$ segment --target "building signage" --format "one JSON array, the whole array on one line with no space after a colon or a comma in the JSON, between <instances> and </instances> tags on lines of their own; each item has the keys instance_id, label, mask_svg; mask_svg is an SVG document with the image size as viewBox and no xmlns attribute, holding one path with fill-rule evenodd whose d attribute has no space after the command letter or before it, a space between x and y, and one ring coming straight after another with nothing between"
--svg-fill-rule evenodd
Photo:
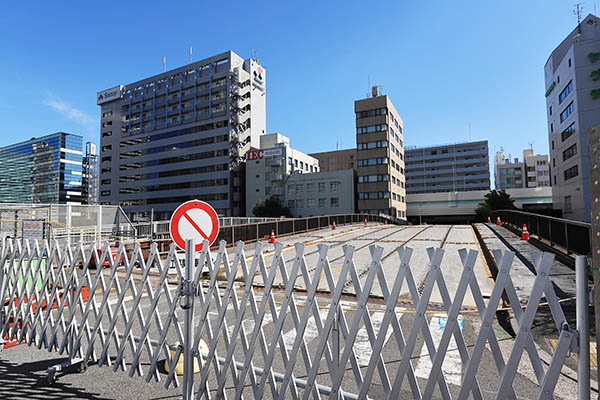
<instances>
[{"instance_id":1,"label":"building signage","mask_svg":"<svg viewBox=\"0 0 600 400\"><path fill-rule=\"evenodd\" d=\"M105 103L111 101L115 100L121 97L121 91L123 87L124 86L120 85L113 88L98 92L97 97L97 104L100 105Z\"/></svg>"},{"instance_id":2,"label":"building signage","mask_svg":"<svg viewBox=\"0 0 600 400\"><path fill-rule=\"evenodd\" d=\"M91 142L88 142L87 145L87 155L91 155L93 156L97 155L96 150L96 144Z\"/></svg>"},{"instance_id":3,"label":"building signage","mask_svg":"<svg viewBox=\"0 0 600 400\"><path fill-rule=\"evenodd\" d=\"M255 87L264 93L265 89L265 71L259 64L258 66L253 72L253 87Z\"/></svg>"},{"instance_id":4,"label":"building signage","mask_svg":"<svg viewBox=\"0 0 600 400\"><path fill-rule=\"evenodd\" d=\"M259 160L264 158L265 157L269 157L278 156L282 155L282 150L283 149L279 148L278 149L274 149L262 150L264 149L256 150L251 150L246 153L246 159L249 160Z\"/></svg>"}]
</instances>

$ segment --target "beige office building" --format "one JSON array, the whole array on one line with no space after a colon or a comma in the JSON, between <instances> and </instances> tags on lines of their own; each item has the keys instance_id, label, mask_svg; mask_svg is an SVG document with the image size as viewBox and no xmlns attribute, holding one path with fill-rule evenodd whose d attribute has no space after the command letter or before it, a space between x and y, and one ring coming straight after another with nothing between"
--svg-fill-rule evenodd
<instances>
[{"instance_id":1,"label":"beige office building","mask_svg":"<svg viewBox=\"0 0 600 400\"><path fill-rule=\"evenodd\" d=\"M359 212L375 214L383 213L401 219L406 219L406 212L404 162L404 149L403 122L387 95L380 94L378 86L373 86L372 91L372 97L355 101L357 153L357 168L358 182L357 187Z\"/></svg>"}]
</instances>

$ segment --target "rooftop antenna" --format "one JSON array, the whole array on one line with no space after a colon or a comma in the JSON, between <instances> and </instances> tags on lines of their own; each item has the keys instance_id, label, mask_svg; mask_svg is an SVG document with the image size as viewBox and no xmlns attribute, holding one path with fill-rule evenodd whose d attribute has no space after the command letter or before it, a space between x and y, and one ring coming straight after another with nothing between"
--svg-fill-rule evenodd
<instances>
[{"instance_id":1,"label":"rooftop antenna","mask_svg":"<svg viewBox=\"0 0 600 400\"><path fill-rule=\"evenodd\" d=\"M336 141L336 151L340 150L339 149L339 141Z\"/></svg>"},{"instance_id":2,"label":"rooftop antenna","mask_svg":"<svg viewBox=\"0 0 600 400\"><path fill-rule=\"evenodd\" d=\"M533 150L533 145L534 143L535 142L531 141L527 143L529 144L531 150Z\"/></svg>"},{"instance_id":3,"label":"rooftop antenna","mask_svg":"<svg viewBox=\"0 0 600 400\"><path fill-rule=\"evenodd\" d=\"M581 34L581 29L580 25L581 21L581 16L583 9L583 3L577 3L575 4L574 5L575 9L573 10L573 14L577 16L578 24L578 33Z\"/></svg>"},{"instance_id":4,"label":"rooftop antenna","mask_svg":"<svg viewBox=\"0 0 600 400\"><path fill-rule=\"evenodd\" d=\"M163 72L166 72L166 56L163 56Z\"/></svg>"},{"instance_id":5,"label":"rooftop antenna","mask_svg":"<svg viewBox=\"0 0 600 400\"><path fill-rule=\"evenodd\" d=\"M190 63L194 62L193 61L192 56L192 46L190 46L189 49Z\"/></svg>"}]
</instances>

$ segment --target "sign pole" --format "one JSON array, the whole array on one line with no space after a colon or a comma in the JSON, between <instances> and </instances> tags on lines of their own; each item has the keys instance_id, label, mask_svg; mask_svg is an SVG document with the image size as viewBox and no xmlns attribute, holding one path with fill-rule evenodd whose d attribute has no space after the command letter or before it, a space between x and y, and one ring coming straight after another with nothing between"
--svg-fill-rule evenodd
<instances>
[{"instance_id":1,"label":"sign pole","mask_svg":"<svg viewBox=\"0 0 600 400\"><path fill-rule=\"evenodd\" d=\"M591 219L590 244L591 260L590 267L593 278L593 297L595 321L596 333L596 353L597 359L600 359L600 345L599 340L600 334L598 330L600 327L600 207L597 205L600 200L600 126L596 126L588 130L588 136L590 168L590 189ZM600 368L597 368L596 380L600 383ZM580 379L582 375L578 375Z\"/></svg>"},{"instance_id":2,"label":"sign pole","mask_svg":"<svg viewBox=\"0 0 600 400\"><path fill-rule=\"evenodd\" d=\"M183 352L184 362L183 389L183 396L184 400L192 400L194 392L194 364L192 346L194 339L194 323L193 319L194 309L194 304L193 275L195 260L195 239L186 239L185 258L185 276L182 288L183 292L182 295L185 296L185 304L181 307L185 309L184 342L184 348Z\"/></svg>"}]
</instances>

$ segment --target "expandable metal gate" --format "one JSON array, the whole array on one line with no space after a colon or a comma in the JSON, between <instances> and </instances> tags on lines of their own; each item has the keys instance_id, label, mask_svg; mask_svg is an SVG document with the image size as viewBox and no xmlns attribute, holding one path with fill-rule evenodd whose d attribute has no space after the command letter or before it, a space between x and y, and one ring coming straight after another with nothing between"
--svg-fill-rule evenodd
<instances>
[{"instance_id":1,"label":"expandable metal gate","mask_svg":"<svg viewBox=\"0 0 600 400\"><path fill-rule=\"evenodd\" d=\"M414 399L430 399L437 387L442 398L452 398L441 367L453 336L464 368L458 399L483 399L476 375L486 344L491 351L500 379L496 399L516 399L513 383L522 354L526 350L539 385L539 398L550 399L566 357L572 352L579 352L579 399L589 399L589 339L586 262L583 257L577 259L577 330L568 325L548 275L554 258L549 252L533 256L537 275L525 310L521 308L510 275L514 252L494 252L499 272L487 306L473 272L478 252L459 250L463 270L452 300L440 268L444 250L428 248L429 267L423 286L418 289L410 265L412 248L397 248L398 267L393 280L385 275L382 265L383 247L370 246L371 264L356 267L353 246L343 245L343 262L336 279L329 261L327 245L318 245L318 263L310 269L306 263L303 244L296 244L294 261L284 261L282 244L276 243L273 252L263 252L263 244L258 242L248 259L242 242L238 243L231 262L223 241L215 255L205 242L201 253L193 254L194 243L188 240L184 271L173 245L166 259L161 261L155 243L146 258L138 245L128 258L121 243L115 260L124 259L119 268L109 255L107 242L99 258L96 246L59 249L57 244L3 241L0 256L0 339L68 354L71 363L107 365L145 377L145 381L160 380L159 357L169 366L164 387L179 386L175 365L184 356L183 398L198 398L211 398L211 389L220 397L249 395L261 399L266 391L274 398L367 398L376 373L386 398L398 399L405 378ZM560 336L549 366L545 371L531 333L532 323L544 294ZM504 360L492 324L503 291L507 293L519 329L509 359ZM470 355L459 327L459 312L469 287L482 322ZM439 291L448 320L436 349L426 319L426 310L435 285ZM419 336L423 338L433 365L425 385L418 385L411 359ZM416 312L408 330L402 328L397 313L397 302L402 287L407 284ZM383 292L385 312L377 331L370 316L369 293L376 284ZM361 325L366 329L370 346L370 356L367 367L359 365L354 347ZM389 330L401 357L398 363L386 363L383 347ZM303 339L310 319L316 325L318 344L309 346ZM342 308L342 295L351 293L357 297L354 311ZM293 343L283 338L286 320L296 331ZM92 271L89 267L92 256L97 266L108 260L111 268ZM168 272L176 274L180 285L168 287ZM194 378L194 358L201 365L199 377ZM325 302L317 294L325 290L331 293ZM209 351L199 352L201 340L206 343ZM51 380L61 366L50 368ZM183 324L178 317L178 307L185 315ZM249 317L253 323L248 330L244 323ZM269 266L265 262L265 256L273 257ZM265 335L267 320L273 325ZM226 389L226 383L234 383L234 389ZM218 284L224 273L226 284Z\"/></svg>"}]
</instances>

